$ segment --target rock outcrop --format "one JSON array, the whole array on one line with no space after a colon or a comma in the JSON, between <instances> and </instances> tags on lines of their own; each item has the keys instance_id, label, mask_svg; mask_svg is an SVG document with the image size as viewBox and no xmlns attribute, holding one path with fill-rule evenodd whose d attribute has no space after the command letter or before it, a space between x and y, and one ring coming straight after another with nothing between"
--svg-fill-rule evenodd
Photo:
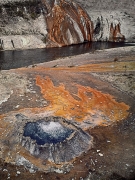
<instances>
[{"instance_id":1,"label":"rock outcrop","mask_svg":"<svg viewBox=\"0 0 135 180\"><path fill-rule=\"evenodd\" d=\"M125 36L121 34L120 25L121 24L118 24L114 26L113 27L113 23L111 23L110 28L110 33L109 40L112 41L116 42L120 42L125 40Z\"/></svg>"},{"instance_id":2,"label":"rock outcrop","mask_svg":"<svg viewBox=\"0 0 135 180\"><path fill-rule=\"evenodd\" d=\"M43 40L47 33L46 29L47 29L45 20L43 12L43 8L41 2L41 1L13 1L9 0L11 1L5 1L6 3L3 2L0 6L0 38L2 43L0 43L1 49L11 49L38 48L42 48L46 47L46 45L43 41Z\"/></svg>"},{"instance_id":3,"label":"rock outcrop","mask_svg":"<svg viewBox=\"0 0 135 180\"><path fill-rule=\"evenodd\" d=\"M53 7L50 12L46 17L48 31L48 35L50 40L59 46L69 45L72 44L76 44L81 43L85 41L92 41L93 39L93 25L89 17L85 11L78 5L75 3L71 1L67 2L68 1L55 1Z\"/></svg>"},{"instance_id":4,"label":"rock outcrop","mask_svg":"<svg viewBox=\"0 0 135 180\"><path fill-rule=\"evenodd\" d=\"M83 0L85 1L79 0L75 0L78 4L82 6L88 14L92 21L94 26L94 32L93 37L94 41L120 41L131 42L135 42L135 15L134 11L135 5L135 1L133 0L130 1L126 0L113 1L113 0L100 0L95 1L91 0ZM116 32L114 34L110 35L110 30L111 24L113 24L113 28ZM117 30L114 29L116 28Z\"/></svg>"},{"instance_id":5,"label":"rock outcrop","mask_svg":"<svg viewBox=\"0 0 135 180\"><path fill-rule=\"evenodd\" d=\"M2 0L0 3L0 49L15 49L34 48L55 47L59 47L74 44L82 43L86 41L112 41L117 42L122 41L131 42L135 42L135 21L134 8L135 2L131 1L129 4L127 0L115 2L111 0L94 1L90 0L86 1L77 0L71 1L73 0Z\"/></svg>"}]
</instances>

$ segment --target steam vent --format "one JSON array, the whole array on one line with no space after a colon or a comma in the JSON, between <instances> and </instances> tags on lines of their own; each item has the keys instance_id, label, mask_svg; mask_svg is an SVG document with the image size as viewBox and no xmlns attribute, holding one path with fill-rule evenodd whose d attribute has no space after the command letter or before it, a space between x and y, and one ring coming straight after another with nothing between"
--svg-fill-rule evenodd
<instances>
[{"instance_id":1,"label":"steam vent","mask_svg":"<svg viewBox=\"0 0 135 180\"><path fill-rule=\"evenodd\" d=\"M42 119L44 120L39 120L35 122L27 122L24 128L24 131L21 142L22 146L24 146L30 153L30 154L42 159L43 160L47 160L56 163L67 162L87 151L91 146L92 142L92 138L86 133L72 125L64 119L56 117L50 117L46 118Z\"/></svg>"}]
</instances>

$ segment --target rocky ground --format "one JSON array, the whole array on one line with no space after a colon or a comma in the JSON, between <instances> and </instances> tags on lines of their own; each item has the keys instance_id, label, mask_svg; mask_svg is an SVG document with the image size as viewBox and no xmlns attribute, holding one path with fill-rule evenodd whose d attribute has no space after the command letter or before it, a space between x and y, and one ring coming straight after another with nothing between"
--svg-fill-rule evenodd
<instances>
[{"instance_id":1,"label":"rocky ground","mask_svg":"<svg viewBox=\"0 0 135 180\"><path fill-rule=\"evenodd\" d=\"M135 100L135 47L128 47L98 51L54 61L18 69L4 70L0 71L0 131L1 135L0 140L0 178L18 180L31 179L35 180L42 179L81 180L79 179L90 180L88 179L110 180L125 179L130 180L135 178ZM59 143L53 144L53 142L41 146L35 141L29 137L24 137L24 130L27 123L33 123L36 122L44 122L44 133L47 133L45 124L50 123L57 127L64 127L71 130L70 136L61 141L58 139ZM58 131L52 131L51 135L58 137ZM66 157L64 161L62 157ZM37 136L42 136L42 133Z\"/></svg>"}]
</instances>

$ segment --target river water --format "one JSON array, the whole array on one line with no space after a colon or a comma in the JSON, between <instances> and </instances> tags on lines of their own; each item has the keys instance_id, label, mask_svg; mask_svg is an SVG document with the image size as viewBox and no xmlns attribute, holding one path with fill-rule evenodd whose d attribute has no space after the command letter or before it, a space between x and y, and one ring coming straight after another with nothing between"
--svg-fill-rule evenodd
<instances>
[{"instance_id":1,"label":"river water","mask_svg":"<svg viewBox=\"0 0 135 180\"><path fill-rule=\"evenodd\" d=\"M0 70L5 70L18 68L23 67L27 67L27 66L45 62L47 62L61 58L71 56L82 54L90 52L92 53L96 50L100 50L104 49L122 47L127 46L127 43L123 43L105 42L88 42L82 44L74 45L58 48L48 48L40 49L22 50L3 51L0 51Z\"/></svg>"}]
</instances>

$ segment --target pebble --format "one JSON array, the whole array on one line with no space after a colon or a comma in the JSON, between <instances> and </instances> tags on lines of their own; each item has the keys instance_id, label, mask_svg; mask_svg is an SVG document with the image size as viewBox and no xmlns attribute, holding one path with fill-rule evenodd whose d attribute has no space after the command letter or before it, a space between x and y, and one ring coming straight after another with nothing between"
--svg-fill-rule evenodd
<instances>
[{"instance_id":1,"label":"pebble","mask_svg":"<svg viewBox=\"0 0 135 180\"><path fill-rule=\"evenodd\" d=\"M131 165L127 164L125 165L128 167Z\"/></svg>"},{"instance_id":2,"label":"pebble","mask_svg":"<svg viewBox=\"0 0 135 180\"><path fill-rule=\"evenodd\" d=\"M18 105L17 104L15 108L18 108L20 106Z\"/></svg>"},{"instance_id":3,"label":"pebble","mask_svg":"<svg viewBox=\"0 0 135 180\"><path fill-rule=\"evenodd\" d=\"M7 169L3 169L3 172L9 171Z\"/></svg>"},{"instance_id":4,"label":"pebble","mask_svg":"<svg viewBox=\"0 0 135 180\"><path fill-rule=\"evenodd\" d=\"M103 156L103 154L101 153L99 153L99 156Z\"/></svg>"},{"instance_id":5,"label":"pebble","mask_svg":"<svg viewBox=\"0 0 135 180\"><path fill-rule=\"evenodd\" d=\"M17 174L21 174L21 172L19 171L17 171Z\"/></svg>"}]
</instances>

